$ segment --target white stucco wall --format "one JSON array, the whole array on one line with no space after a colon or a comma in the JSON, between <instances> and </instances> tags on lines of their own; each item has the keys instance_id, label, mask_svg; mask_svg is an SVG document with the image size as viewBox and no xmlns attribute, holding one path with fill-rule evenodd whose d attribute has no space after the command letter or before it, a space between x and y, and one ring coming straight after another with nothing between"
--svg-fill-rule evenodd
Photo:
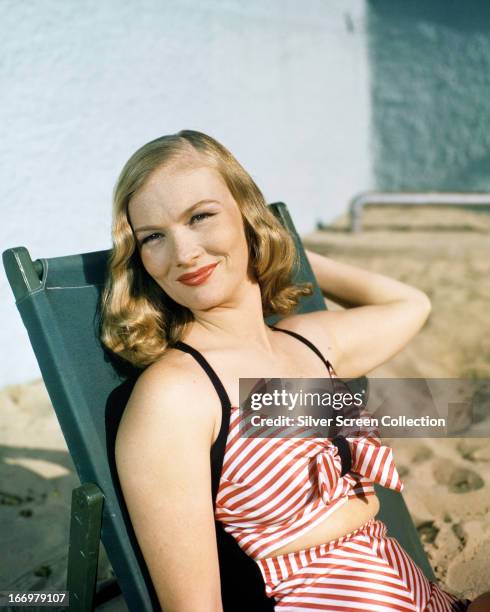
<instances>
[{"instance_id":1,"label":"white stucco wall","mask_svg":"<svg viewBox=\"0 0 490 612\"><path fill-rule=\"evenodd\" d=\"M311 230L317 220L328 221L344 210L349 196L370 186L370 162L368 154L369 94L363 0L310 0L302 4L294 0L183 0L77 1L41 0L35 3L2 0L0 28L2 59L0 66L1 114L0 184L3 188L0 248L27 245L33 259L110 248L110 201L112 187L124 162L135 149L152 138L184 128L199 129L221 140L252 174L269 201L285 200L301 233ZM1 359L0 386L30 379L40 375L2 268L0 279Z\"/></svg>"}]
</instances>

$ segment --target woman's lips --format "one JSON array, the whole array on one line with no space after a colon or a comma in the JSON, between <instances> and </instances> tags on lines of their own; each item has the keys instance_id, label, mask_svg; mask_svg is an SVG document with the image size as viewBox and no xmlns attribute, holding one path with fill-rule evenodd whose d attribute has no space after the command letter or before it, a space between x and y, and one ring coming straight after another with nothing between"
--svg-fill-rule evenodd
<instances>
[{"instance_id":1,"label":"woman's lips","mask_svg":"<svg viewBox=\"0 0 490 612\"><path fill-rule=\"evenodd\" d=\"M203 283L209 278L217 264L218 263L216 263L209 265L202 268L193 273L184 274L177 279L178 281L183 283L183 284L192 286L199 285Z\"/></svg>"}]
</instances>

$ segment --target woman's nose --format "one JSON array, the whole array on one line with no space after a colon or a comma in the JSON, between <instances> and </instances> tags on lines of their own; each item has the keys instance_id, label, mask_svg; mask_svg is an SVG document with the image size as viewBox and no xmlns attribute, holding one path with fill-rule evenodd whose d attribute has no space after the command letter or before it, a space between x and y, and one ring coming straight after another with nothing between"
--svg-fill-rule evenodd
<instances>
[{"instance_id":1,"label":"woman's nose","mask_svg":"<svg viewBox=\"0 0 490 612\"><path fill-rule=\"evenodd\" d=\"M182 266L187 266L195 261L202 253L202 248L197 241L195 236L188 232L180 232L176 234L175 233L173 238L174 260L177 265Z\"/></svg>"}]
</instances>

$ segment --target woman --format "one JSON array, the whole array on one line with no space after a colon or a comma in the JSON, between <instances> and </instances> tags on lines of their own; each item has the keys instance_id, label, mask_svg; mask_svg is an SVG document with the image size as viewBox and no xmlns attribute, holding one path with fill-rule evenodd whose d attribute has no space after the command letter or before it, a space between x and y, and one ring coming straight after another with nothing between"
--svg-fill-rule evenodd
<instances>
[{"instance_id":1,"label":"woman","mask_svg":"<svg viewBox=\"0 0 490 612\"><path fill-rule=\"evenodd\" d=\"M231 407L230 431L222 427L222 407L239 406L238 378L321 378L334 363L338 376L348 378L362 376L400 351L425 323L431 306L425 293L395 280L307 253L323 292L351 309L300 315L291 314L298 301L310 288L290 286L295 257L291 239L267 209L262 194L248 174L222 145L200 132L184 131L149 142L132 156L121 173L114 192L114 246L110 267L110 278L104 294L103 341L114 352L143 370L131 395L116 437L116 462L121 485L133 526L164 612L218 612L222 609L214 517L218 518L259 566L269 594L276 599L276 610L465 610L469 601L458 601L427 580L394 540L386 537L384 525L374 518L380 507L369 474L356 473L356 464L346 475L341 449L327 439L310 445L290 439L256 442L236 435L239 413ZM210 452L216 440L226 438L227 445L215 511L211 491ZM314 461L319 469L318 483L300 482ZM263 317L274 312L284 316L274 330L266 325ZM281 489L268 489L278 482L269 475L280 470L285 484ZM250 462L247 476L236 464L245 458ZM367 546L361 563L355 546ZM336 561L339 552L355 564ZM356 447L349 447L355 464ZM392 488L402 489L395 477ZM476 601L467 609L478 610Z\"/></svg>"}]
</instances>

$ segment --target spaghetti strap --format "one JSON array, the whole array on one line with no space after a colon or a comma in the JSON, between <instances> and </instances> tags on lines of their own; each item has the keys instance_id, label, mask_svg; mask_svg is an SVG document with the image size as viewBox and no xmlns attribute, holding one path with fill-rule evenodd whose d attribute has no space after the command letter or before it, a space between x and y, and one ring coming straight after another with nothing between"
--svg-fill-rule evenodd
<instances>
[{"instance_id":1,"label":"spaghetti strap","mask_svg":"<svg viewBox=\"0 0 490 612\"><path fill-rule=\"evenodd\" d=\"M273 330L282 332L290 335L301 341L317 354L317 355L323 362L326 366L330 376L337 376L333 367L330 361L326 359L317 347L310 341L306 338L296 332L272 326L268 326Z\"/></svg>"},{"instance_id":2,"label":"spaghetti strap","mask_svg":"<svg viewBox=\"0 0 490 612\"><path fill-rule=\"evenodd\" d=\"M215 518L216 539L220 572L222 579L222 591L224 610L233 608L236 601L236 588L235 571L245 577L250 587L245 595L242 588L241 595L245 597L247 604L251 601L253 609L272 610L274 600L269 598L264 606L264 582L257 565L252 558L245 554L231 534L225 531L222 523ZM211 484L211 491L213 506L213 515L216 511L216 500L218 494L230 424L231 404L229 397L220 379L210 364L198 350L180 340L170 346L190 354L202 367L210 379L221 401L222 413L220 431L210 450Z\"/></svg>"},{"instance_id":3,"label":"spaghetti strap","mask_svg":"<svg viewBox=\"0 0 490 612\"><path fill-rule=\"evenodd\" d=\"M211 447L211 482L213 505L215 507L217 494L221 475L225 451L230 422L231 404L229 397L219 377L206 359L198 350L187 344L181 341L177 341L172 347L187 353L194 357L204 370L210 379L221 401L222 414L220 430L216 439Z\"/></svg>"},{"instance_id":4,"label":"spaghetti strap","mask_svg":"<svg viewBox=\"0 0 490 612\"><path fill-rule=\"evenodd\" d=\"M212 383L220 399L223 408L231 408L231 403L228 395L220 379L213 368L201 353L193 347L181 341L177 341L172 347L192 355L205 371Z\"/></svg>"}]
</instances>

